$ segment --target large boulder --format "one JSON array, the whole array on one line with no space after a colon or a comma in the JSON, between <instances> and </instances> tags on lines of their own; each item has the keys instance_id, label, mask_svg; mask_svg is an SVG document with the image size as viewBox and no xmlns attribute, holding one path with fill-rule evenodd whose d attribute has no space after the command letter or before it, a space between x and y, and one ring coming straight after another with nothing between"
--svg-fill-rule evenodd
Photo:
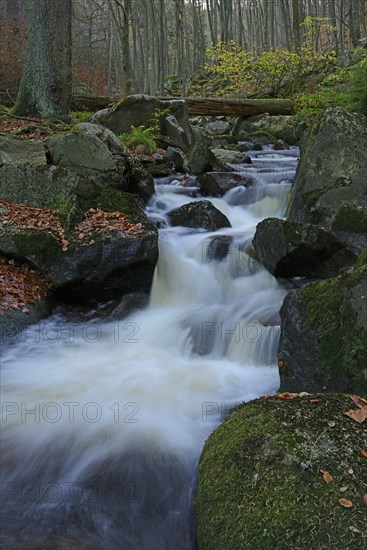
<instances>
[{"instance_id":1,"label":"large boulder","mask_svg":"<svg viewBox=\"0 0 367 550\"><path fill-rule=\"evenodd\" d=\"M182 206L169 212L167 216L171 225L174 226L182 226L195 229L204 229L208 231L215 231L220 228L231 227L230 223L226 216L221 212L209 201L195 201Z\"/></svg>"},{"instance_id":2,"label":"large boulder","mask_svg":"<svg viewBox=\"0 0 367 550\"><path fill-rule=\"evenodd\" d=\"M242 117L238 118L235 124L233 132L234 137L239 141L248 139L248 135L263 135L266 133L276 139L281 139L285 142L291 145L295 145L299 142L304 125L299 123L299 122L295 117L289 116L271 116L266 114L244 118L246 117Z\"/></svg>"},{"instance_id":3,"label":"large boulder","mask_svg":"<svg viewBox=\"0 0 367 550\"><path fill-rule=\"evenodd\" d=\"M133 195L112 189L104 189L95 195L82 198L78 204L82 214L77 221L67 223L67 209L31 209L24 211L25 207L3 203L0 218L0 253L26 262L34 266L50 280L54 288L76 298L85 299L99 295L104 298L119 296L125 292L149 291L158 255L158 243L157 228L145 217L142 201ZM22 212L21 221L11 215L15 208Z\"/></svg>"},{"instance_id":4,"label":"large boulder","mask_svg":"<svg viewBox=\"0 0 367 550\"><path fill-rule=\"evenodd\" d=\"M259 260L269 272L278 277L293 277L300 276L308 278L319 277L323 278L334 276L352 265L357 260L357 255L339 239L330 232L316 226L306 226L298 222L291 222L269 217L258 224L253 241L255 251Z\"/></svg>"},{"instance_id":5,"label":"large boulder","mask_svg":"<svg viewBox=\"0 0 367 550\"><path fill-rule=\"evenodd\" d=\"M345 412L358 408L347 395L317 395L286 399L275 398L261 399L240 405L230 416L207 440L200 459L198 488L196 498L196 512L199 550L250 550L254 549L269 550L284 548L295 549L342 549L363 547L367 534L366 477L366 458L360 453L367 448L364 427L346 416Z\"/></svg>"},{"instance_id":6,"label":"large boulder","mask_svg":"<svg viewBox=\"0 0 367 550\"><path fill-rule=\"evenodd\" d=\"M155 115L160 111L165 112L169 111L169 117L175 117L168 120L163 116L161 119L161 126L160 131L163 136L171 139L169 145L181 147L182 144L186 151L192 140L192 136L187 107L183 100L162 101L154 97L141 94L126 97L111 111L107 119L103 124L112 131L117 134L125 133L130 131L132 126L138 127L141 126L147 127L151 126ZM174 136L176 131L179 135L181 145L175 142Z\"/></svg>"},{"instance_id":7,"label":"large boulder","mask_svg":"<svg viewBox=\"0 0 367 550\"><path fill-rule=\"evenodd\" d=\"M291 195L291 199L287 218L292 221L317 224L334 232L358 250L367 247L367 205L366 182L367 148L367 126L366 119L355 114L347 113L339 109L330 109L318 116L305 137L302 146L302 153Z\"/></svg>"},{"instance_id":8,"label":"large boulder","mask_svg":"<svg viewBox=\"0 0 367 550\"><path fill-rule=\"evenodd\" d=\"M301 289L291 291L285 298L281 311L282 322L279 349L279 366L282 390L291 391L367 392L366 344L367 340L367 265L325 281L312 283Z\"/></svg>"},{"instance_id":9,"label":"large boulder","mask_svg":"<svg viewBox=\"0 0 367 550\"><path fill-rule=\"evenodd\" d=\"M250 177L246 177L236 172L208 172L200 175L197 179L201 194L204 196L210 196L214 197L223 196L228 191L236 187L246 187L254 184L254 179Z\"/></svg>"},{"instance_id":10,"label":"large boulder","mask_svg":"<svg viewBox=\"0 0 367 550\"><path fill-rule=\"evenodd\" d=\"M26 140L7 135L0 135L0 168L7 165L22 165L27 164L46 165L47 161L44 148L43 143Z\"/></svg>"},{"instance_id":11,"label":"large boulder","mask_svg":"<svg viewBox=\"0 0 367 550\"><path fill-rule=\"evenodd\" d=\"M48 151L48 155L49 163L55 166L59 166L71 169L80 175L90 178L99 187L113 187L121 189L125 189L126 185L124 177L115 160L105 143L95 135L93 135L89 132L80 131L59 135L48 140L46 144Z\"/></svg>"}]
</instances>

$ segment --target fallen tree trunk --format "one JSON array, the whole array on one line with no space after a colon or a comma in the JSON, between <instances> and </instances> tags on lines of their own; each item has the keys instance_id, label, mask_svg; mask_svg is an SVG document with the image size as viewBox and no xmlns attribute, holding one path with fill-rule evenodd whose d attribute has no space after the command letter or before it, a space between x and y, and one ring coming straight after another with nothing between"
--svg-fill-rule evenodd
<instances>
[{"instance_id":1,"label":"fallen tree trunk","mask_svg":"<svg viewBox=\"0 0 367 550\"><path fill-rule=\"evenodd\" d=\"M183 100L186 102L190 115L194 116L198 115L209 116L250 116L267 113L270 115L291 115L294 111L294 105L293 101L284 99L249 99L197 98L183 98L175 97L171 98L165 97L160 99L164 101L177 100ZM109 97L91 96L72 96L72 107L76 110L95 111L106 108L111 106L115 99Z\"/></svg>"},{"instance_id":2,"label":"fallen tree trunk","mask_svg":"<svg viewBox=\"0 0 367 550\"><path fill-rule=\"evenodd\" d=\"M90 111L94 112L105 108L109 108L113 103L114 99L110 97L100 96L78 96L74 95L72 98L72 109L79 111Z\"/></svg>"},{"instance_id":3,"label":"fallen tree trunk","mask_svg":"<svg viewBox=\"0 0 367 550\"><path fill-rule=\"evenodd\" d=\"M294 111L294 105L293 101L284 99L227 99L197 98L183 98L187 104L190 115L217 116L221 116L225 115L232 116L250 116L267 113L270 115L292 115ZM170 99L181 99L179 98L169 98ZM167 98L161 98L166 100Z\"/></svg>"}]
</instances>

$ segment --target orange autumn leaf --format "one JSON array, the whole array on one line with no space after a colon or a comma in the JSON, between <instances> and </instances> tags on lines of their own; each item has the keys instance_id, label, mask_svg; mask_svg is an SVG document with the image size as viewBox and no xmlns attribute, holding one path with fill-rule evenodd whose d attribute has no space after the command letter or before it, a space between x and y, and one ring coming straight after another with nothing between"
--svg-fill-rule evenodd
<instances>
[{"instance_id":1,"label":"orange autumn leaf","mask_svg":"<svg viewBox=\"0 0 367 550\"><path fill-rule=\"evenodd\" d=\"M351 508L353 505L353 503L349 500L345 498L340 498L339 501L340 505L341 505L346 508Z\"/></svg>"},{"instance_id":2,"label":"orange autumn leaf","mask_svg":"<svg viewBox=\"0 0 367 550\"><path fill-rule=\"evenodd\" d=\"M332 475L326 470L322 469L320 469L320 471L323 475L323 478L326 483L330 483L335 480L334 479Z\"/></svg>"},{"instance_id":3,"label":"orange autumn leaf","mask_svg":"<svg viewBox=\"0 0 367 550\"><path fill-rule=\"evenodd\" d=\"M313 399L309 400L309 403L312 404L316 404L320 402L320 400L318 399Z\"/></svg>"},{"instance_id":4,"label":"orange autumn leaf","mask_svg":"<svg viewBox=\"0 0 367 550\"><path fill-rule=\"evenodd\" d=\"M363 457L367 458L367 451L363 450L361 450L360 453Z\"/></svg>"}]
</instances>

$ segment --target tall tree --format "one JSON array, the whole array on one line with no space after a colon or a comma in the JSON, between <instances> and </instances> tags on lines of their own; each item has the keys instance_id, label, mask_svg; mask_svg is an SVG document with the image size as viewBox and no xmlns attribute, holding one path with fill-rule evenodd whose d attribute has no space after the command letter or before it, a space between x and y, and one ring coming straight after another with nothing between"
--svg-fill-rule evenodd
<instances>
[{"instance_id":1,"label":"tall tree","mask_svg":"<svg viewBox=\"0 0 367 550\"><path fill-rule=\"evenodd\" d=\"M72 27L72 0L27 0L28 34L24 69L15 107L15 112L22 115L30 115L40 117L55 117L64 118L69 114L71 95L71 49Z\"/></svg>"}]
</instances>

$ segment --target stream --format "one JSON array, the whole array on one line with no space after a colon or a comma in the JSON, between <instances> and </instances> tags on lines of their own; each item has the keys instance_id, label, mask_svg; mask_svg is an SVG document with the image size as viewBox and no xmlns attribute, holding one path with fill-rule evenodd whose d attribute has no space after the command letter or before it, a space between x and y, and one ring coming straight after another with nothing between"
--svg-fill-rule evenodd
<instances>
[{"instance_id":1,"label":"stream","mask_svg":"<svg viewBox=\"0 0 367 550\"><path fill-rule=\"evenodd\" d=\"M234 188L222 198L209 199L230 219L232 227L211 233L166 225L167 211L198 199L195 186L184 187L179 180L157 179L155 196L146 211L160 226L160 256L154 279L149 306L119 322L99 318L75 323L58 311L50 318L26 330L3 348L1 359L2 413L1 463L2 549L69 548L95 550L193 550L197 541L193 508L199 455L206 439L235 404L278 391L277 350L280 331L279 309L290 283L278 281L247 254L257 224L266 217L284 215L290 188L296 169L299 150L294 147L289 151L250 152L254 164L234 166L237 172L255 178L255 186ZM68 539L71 546L62 546Z\"/></svg>"}]
</instances>

